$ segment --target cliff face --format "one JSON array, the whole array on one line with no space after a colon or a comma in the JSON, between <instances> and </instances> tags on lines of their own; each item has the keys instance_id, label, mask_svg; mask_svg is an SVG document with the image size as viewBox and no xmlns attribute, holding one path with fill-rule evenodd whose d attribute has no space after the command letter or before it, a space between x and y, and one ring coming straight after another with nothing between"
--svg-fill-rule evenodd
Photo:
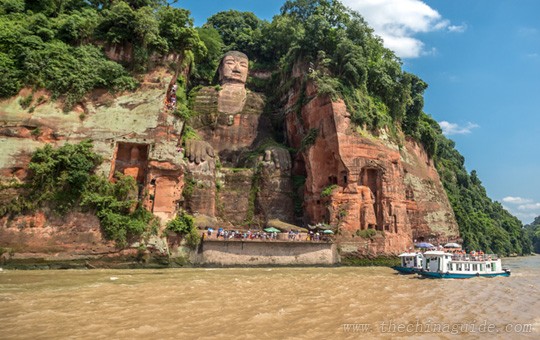
<instances>
[{"instance_id":1,"label":"cliff face","mask_svg":"<svg viewBox=\"0 0 540 340\"><path fill-rule=\"evenodd\" d=\"M48 143L60 145L92 138L96 151L105 158L98 171L111 178L116 171L136 178L139 185L139 195L146 208L162 220L162 227L181 207L195 215L198 226L225 226L239 228L262 227L270 220L301 224L329 223L338 230L337 240L343 253L362 254L398 253L412 246L413 241L435 237L458 237L458 230L452 210L433 164L420 145L411 140L404 140L399 146L386 136L384 131L377 137L354 128L343 101L333 102L324 96L319 96L315 85L308 82L302 107L297 105L302 92L299 86L290 90L286 107L285 127L288 146L300 150L295 154L271 140L272 130L269 118L264 114L265 98L260 94L248 92L242 111L232 114L224 114L218 110L218 90L210 87L201 89L195 98L193 110L197 113L191 123L202 138L197 147L211 148L213 152L186 159L181 143L183 122L162 109L171 76L164 72L149 75L139 91L113 98L110 94L95 92L78 112L64 113L51 102L36 104L32 114L21 108L17 98L0 102L0 174L3 181L24 180L32 151ZM99 230L99 221L92 214L72 213L60 218L46 217L41 211L33 215L0 219L0 246L16 249L17 256L33 256L38 253L70 257L105 254L120 254L113 244L104 240ZM297 191L292 180L293 176L305 177L305 184ZM18 193L4 190L0 199L6 201ZM295 201L302 208L303 214L295 213ZM159 240L153 240L154 247L163 248Z\"/></svg>"},{"instance_id":2,"label":"cliff face","mask_svg":"<svg viewBox=\"0 0 540 340\"><path fill-rule=\"evenodd\" d=\"M362 134L352 126L345 104L341 101L333 102L326 97L318 96L314 83L308 83L306 90L307 103L296 112L292 109L297 101L299 90L293 90L289 97L287 121L287 135L292 146L300 149L304 140L304 150L295 159L295 172L306 176L304 195L304 210L307 223L314 224L325 220L339 229L339 239L345 252L358 253L397 253L410 247L414 240L436 237L453 238L458 237L458 228L445 192L434 166L421 146L410 140L405 140L401 147L395 144L381 130L381 136L376 138L366 133ZM305 147L307 137L311 139L312 146ZM367 233L368 228L377 232Z\"/></svg>"},{"instance_id":3,"label":"cliff face","mask_svg":"<svg viewBox=\"0 0 540 340\"><path fill-rule=\"evenodd\" d=\"M3 183L24 180L27 175L27 167L33 152L48 143L58 146L68 143L77 143L88 138L93 141L95 151L104 158L97 171L111 178L116 171L136 178L139 188L139 195L145 206L157 216L165 220L172 218L176 212L184 181L183 155L179 151L178 145L183 123L162 110L165 94L172 76L161 70L147 75L139 91L114 97L106 91L97 91L89 95L84 107L80 106L73 112L64 113L54 101L49 101L46 93L33 94L33 110L23 109L18 100L30 94L30 90L23 90L20 96L0 102L0 176ZM0 247L13 249L18 257L54 254L59 258L70 258L81 255L119 254L113 243L104 240L99 229L99 220L91 213L74 213L58 217L38 211L33 216L5 217L0 219ZM11 189L11 195L4 190L0 204L4 204L18 194L17 190Z\"/></svg>"}]
</instances>

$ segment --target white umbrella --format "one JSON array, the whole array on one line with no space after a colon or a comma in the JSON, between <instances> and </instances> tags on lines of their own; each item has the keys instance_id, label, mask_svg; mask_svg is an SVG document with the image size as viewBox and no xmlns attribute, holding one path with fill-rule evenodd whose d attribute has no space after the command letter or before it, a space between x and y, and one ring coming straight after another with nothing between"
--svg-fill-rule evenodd
<instances>
[{"instance_id":1,"label":"white umbrella","mask_svg":"<svg viewBox=\"0 0 540 340\"><path fill-rule=\"evenodd\" d=\"M448 243L443 246L446 248L461 248L461 245L456 243Z\"/></svg>"}]
</instances>

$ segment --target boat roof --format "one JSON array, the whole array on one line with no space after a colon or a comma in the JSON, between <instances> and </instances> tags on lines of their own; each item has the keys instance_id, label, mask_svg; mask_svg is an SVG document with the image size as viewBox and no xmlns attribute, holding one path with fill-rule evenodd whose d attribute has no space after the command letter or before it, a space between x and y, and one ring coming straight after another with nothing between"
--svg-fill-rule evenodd
<instances>
[{"instance_id":1,"label":"boat roof","mask_svg":"<svg viewBox=\"0 0 540 340\"><path fill-rule=\"evenodd\" d=\"M450 256L453 254L442 251L438 251L438 250L436 251L427 251L423 254L426 255L433 255L437 256L450 255Z\"/></svg>"},{"instance_id":2,"label":"boat roof","mask_svg":"<svg viewBox=\"0 0 540 340\"><path fill-rule=\"evenodd\" d=\"M422 254L414 253L403 253L398 256L399 257L415 257L419 255L420 255Z\"/></svg>"}]
</instances>

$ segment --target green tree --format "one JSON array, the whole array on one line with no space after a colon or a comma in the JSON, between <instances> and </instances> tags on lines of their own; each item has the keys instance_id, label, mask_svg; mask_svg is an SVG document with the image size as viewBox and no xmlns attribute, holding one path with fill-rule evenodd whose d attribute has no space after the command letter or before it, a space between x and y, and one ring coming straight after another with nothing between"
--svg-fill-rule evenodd
<instances>
[{"instance_id":1,"label":"green tree","mask_svg":"<svg viewBox=\"0 0 540 340\"><path fill-rule=\"evenodd\" d=\"M170 7L161 7L158 13L160 34L166 41L166 52L176 53L184 57L185 57L187 50L193 51L194 54L198 56L205 56L207 52L206 46L200 39L196 29L193 26L193 22L189 15L189 11L182 9Z\"/></svg>"},{"instance_id":2,"label":"green tree","mask_svg":"<svg viewBox=\"0 0 540 340\"><path fill-rule=\"evenodd\" d=\"M92 176L90 181L88 181L82 196L80 205L84 207L93 209L96 215L100 220L101 228L105 238L116 242L119 247L125 247L131 240L139 240L142 235L148 232L152 232L152 226L156 223L155 219L151 213L140 207L137 201L137 185L135 181L132 177L116 173L116 183L111 183L108 179L103 176Z\"/></svg>"},{"instance_id":3,"label":"green tree","mask_svg":"<svg viewBox=\"0 0 540 340\"><path fill-rule=\"evenodd\" d=\"M36 204L49 203L55 209L60 212L65 212L75 206L90 178L91 173L101 161L101 157L93 152L93 144L89 141L84 141L78 144L66 144L59 148L54 148L49 144L42 148L35 151L29 165L30 176L29 185L31 189L30 197Z\"/></svg>"},{"instance_id":4,"label":"green tree","mask_svg":"<svg viewBox=\"0 0 540 340\"><path fill-rule=\"evenodd\" d=\"M82 99L87 92L96 87L108 87L120 89L134 89L136 83L119 64L106 59L100 49L92 45L84 45L80 47L73 48L66 44L58 41L46 45L46 48L29 52L25 60L25 69L28 82L48 89L56 96L65 95L65 109L69 110L74 104Z\"/></svg>"},{"instance_id":5,"label":"green tree","mask_svg":"<svg viewBox=\"0 0 540 340\"><path fill-rule=\"evenodd\" d=\"M0 83L3 84L0 88L0 97L5 97L16 94L19 90L21 86L20 76L20 72L15 65L15 62L6 54L0 51Z\"/></svg>"},{"instance_id":6,"label":"green tree","mask_svg":"<svg viewBox=\"0 0 540 340\"><path fill-rule=\"evenodd\" d=\"M194 218L190 215L183 211L174 218L174 219L168 222L166 230L177 234L184 237L188 246L194 250L200 242L201 237L195 225Z\"/></svg>"},{"instance_id":7,"label":"green tree","mask_svg":"<svg viewBox=\"0 0 540 340\"><path fill-rule=\"evenodd\" d=\"M12 13L19 13L24 11L25 7L25 1L23 0L0 0L0 15Z\"/></svg>"},{"instance_id":8,"label":"green tree","mask_svg":"<svg viewBox=\"0 0 540 340\"><path fill-rule=\"evenodd\" d=\"M134 33L135 31L136 17L135 11L124 1L115 1L111 7L102 11L102 19L97 29L97 36L112 44L119 44L127 42L133 43L137 41Z\"/></svg>"},{"instance_id":9,"label":"green tree","mask_svg":"<svg viewBox=\"0 0 540 340\"><path fill-rule=\"evenodd\" d=\"M532 246L531 250L535 252L540 254L540 216L537 216L531 224L525 226L525 232L527 239L531 242Z\"/></svg>"},{"instance_id":10,"label":"green tree","mask_svg":"<svg viewBox=\"0 0 540 340\"><path fill-rule=\"evenodd\" d=\"M93 35L100 22L100 17L96 11L90 8L86 8L80 11L74 11L68 14L63 14L59 15L55 23L58 33L56 37L67 43L74 44L89 43Z\"/></svg>"},{"instance_id":11,"label":"green tree","mask_svg":"<svg viewBox=\"0 0 540 340\"><path fill-rule=\"evenodd\" d=\"M245 53L254 58L258 58L260 46L257 45L261 39L261 31L262 21L250 12L242 12L233 10L216 13L208 19L206 25L215 29L219 32L225 45L225 50L237 50Z\"/></svg>"},{"instance_id":12,"label":"green tree","mask_svg":"<svg viewBox=\"0 0 540 340\"><path fill-rule=\"evenodd\" d=\"M218 31L211 27L204 27L196 29L201 40L204 44L207 50L207 55L196 54L195 58L194 69L192 73L192 78L195 84L200 84L209 85L212 81L219 65L219 63L223 53L224 44Z\"/></svg>"}]
</instances>

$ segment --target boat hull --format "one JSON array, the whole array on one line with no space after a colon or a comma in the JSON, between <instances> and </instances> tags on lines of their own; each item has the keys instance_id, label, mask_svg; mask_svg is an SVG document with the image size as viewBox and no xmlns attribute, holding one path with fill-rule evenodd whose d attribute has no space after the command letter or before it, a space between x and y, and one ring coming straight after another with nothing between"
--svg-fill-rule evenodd
<instances>
[{"instance_id":1,"label":"boat hull","mask_svg":"<svg viewBox=\"0 0 540 340\"><path fill-rule=\"evenodd\" d=\"M455 279L462 279L478 277L495 277L499 276L508 277L510 276L510 271L499 272L495 273L485 273L469 274L457 273L453 273L445 272L447 273L436 272L432 272L420 271L419 274L424 277L428 278L432 278Z\"/></svg>"},{"instance_id":2,"label":"boat hull","mask_svg":"<svg viewBox=\"0 0 540 340\"><path fill-rule=\"evenodd\" d=\"M392 268L402 274L414 274L419 272L420 271L418 268L410 267L397 266L393 266Z\"/></svg>"}]
</instances>

